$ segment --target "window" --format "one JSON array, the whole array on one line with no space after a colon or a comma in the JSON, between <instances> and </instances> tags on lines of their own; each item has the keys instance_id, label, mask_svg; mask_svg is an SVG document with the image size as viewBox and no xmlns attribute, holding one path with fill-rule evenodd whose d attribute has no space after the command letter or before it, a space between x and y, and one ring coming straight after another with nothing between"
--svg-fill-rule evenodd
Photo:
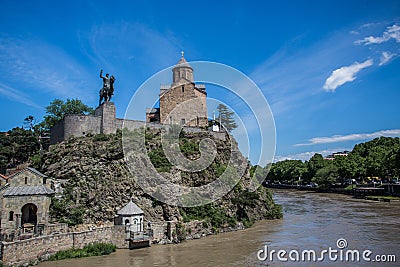
<instances>
[{"instance_id":1,"label":"window","mask_svg":"<svg viewBox=\"0 0 400 267\"><path fill-rule=\"evenodd\" d=\"M43 177L43 184L46 184L46 179L47 178Z\"/></svg>"},{"instance_id":2,"label":"window","mask_svg":"<svg viewBox=\"0 0 400 267\"><path fill-rule=\"evenodd\" d=\"M181 119L181 125L185 125L185 119L183 119L185 118Z\"/></svg>"},{"instance_id":3,"label":"window","mask_svg":"<svg viewBox=\"0 0 400 267\"><path fill-rule=\"evenodd\" d=\"M25 184L27 184L27 182L28 178L26 176L25 178Z\"/></svg>"},{"instance_id":4,"label":"window","mask_svg":"<svg viewBox=\"0 0 400 267\"><path fill-rule=\"evenodd\" d=\"M13 219L14 215L14 213L15 212L11 211L9 213L9 221L13 221L14 217Z\"/></svg>"},{"instance_id":5,"label":"window","mask_svg":"<svg viewBox=\"0 0 400 267\"><path fill-rule=\"evenodd\" d=\"M184 93L184 86L182 84L182 93Z\"/></svg>"}]
</instances>

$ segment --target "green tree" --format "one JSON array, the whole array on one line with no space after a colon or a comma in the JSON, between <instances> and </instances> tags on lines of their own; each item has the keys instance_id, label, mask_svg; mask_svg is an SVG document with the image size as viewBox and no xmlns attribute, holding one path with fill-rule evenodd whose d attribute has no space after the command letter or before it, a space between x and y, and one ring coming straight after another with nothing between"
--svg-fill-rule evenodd
<instances>
[{"instance_id":1,"label":"green tree","mask_svg":"<svg viewBox=\"0 0 400 267\"><path fill-rule=\"evenodd\" d=\"M26 161L37 152L39 148L39 144L35 135L33 131L25 129L21 127L16 127L9 131L5 135L1 135L0 140L0 168L4 170L5 169L14 167Z\"/></svg>"},{"instance_id":2,"label":"green tree","mask_svg":"<svg viewBox=\"0 0 400 267\"><path fill-rule=\"evenodd\" d=\"M31 115L27 116L24 120L24 124L28 126L29 128L29 130L33 130L36 123L36 119L32 116Z\"/></svg>"},{"instance_id":3,"label":"green tree","mask_svg":"<svg viewBox=\"0 0 400 267\"><path fill-rule=\"evenodd\" d=\"M221 124L230 132L238 127L234 119L234 112L232 111L226 106L222 104L219 104L217 108L219 113L220 121L221 119Z\"/></svg>"},{"instance_id":4,"label":"green tree","mask_svg":"<svg viewBox=\"0 0 400 267\"><path fill-rule=\"evenodd\" d=\"M324 167L326 163L322 155L318 153L315 153L310 159L307 163L307 172L305 176L305 180L307 181L311 181L313 177L315 177L316 174L318 170Z\"/></svg>"},{"instance_id":5,"label":"green tree","mask_svg":"<svg viewBox=\"0 0 400 267\"><path fill-rule=\"evenodd\" d=\"M67 115L72 114L85 115L94 114L94 110L90 107L85 104L79 99L68 99L65 101L58 99L56 99L51 102L49 106L46 107L46 116L44 116L44 122L43 126L49 130L54 124L62 119Z\"/></svg>"},{"instance_id":6,"label":"green tree","mask_svg":"<svg viewBox=\"0 0 400 267\"><path fill-rule=\"evenodd\" d=\"M280 161L272 164L271 168L268 174L268 180L275 183L280 182L287 184L293 183L297 183L303 179L304 174L306 174L307 170L306 164L299 160L283 160L285 161Z\"/></svg>"},{"instance_id":7,"label":"green tree","mask_svg":"<svg viewBox=\"0 0 400 267\"><path fill-rule=\"evenodd\" d=\"M333 164L327 164L326 166L322 168L317 171L314 178L312 178L312 181L318 184L318 187L324 189L329 189L333 184L337 182L338 172L337 167Z\"/></svg>"}]
</instances>

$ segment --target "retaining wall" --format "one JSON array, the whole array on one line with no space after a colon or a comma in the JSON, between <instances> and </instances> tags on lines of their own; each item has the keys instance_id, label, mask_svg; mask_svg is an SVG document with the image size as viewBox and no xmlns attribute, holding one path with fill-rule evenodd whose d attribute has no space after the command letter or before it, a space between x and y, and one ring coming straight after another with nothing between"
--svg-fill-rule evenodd
<instances>
[{"instance_id":1,"label":"retaining wall","mask_svg":"<svg viewBox=\"0 0 400 267\"><path fill-rule=\"evenodd\" d=\"M8 266L18 266L36 262L41 260L45 260L51 255L59 251L75 248L82 248L89 244L98 242L111 243L115 245L119 248L128 248L129 244L126 240L125 226L112 226L110 227L98 228L86 231L65 233L38 237L25 240L10 242L3 242L1 245L1 253L3 265Z\"/></svg>"}]
</instances>

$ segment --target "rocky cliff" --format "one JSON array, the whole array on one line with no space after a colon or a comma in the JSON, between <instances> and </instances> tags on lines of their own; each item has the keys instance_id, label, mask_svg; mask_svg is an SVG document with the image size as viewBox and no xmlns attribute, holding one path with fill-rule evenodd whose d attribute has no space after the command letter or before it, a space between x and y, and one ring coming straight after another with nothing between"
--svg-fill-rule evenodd
<instances>
[{"instance_id":1,"label":"rocky cliff","mask_svg":"<svg viewBox=\"0 0 400 267\"><path fill-rule=\"evenodd\" d=\"M106 135L99 135L74 138L52 146L44 156L41 171L62 184L63 192L61 199L54 199L51 209L51 214L54 220L63 221L70 224L93 223L112 221L117 211L125 205L131 198L145 213L145 219L149 221L163 221L170 220L186 222L193 220L204 220L204 226L216 229L231 226L241 222L247 225L255 220L277 218L281 217L280 207L273 202L271 192L262 187L253 192L249 192L245 189L250 180L250 167L246 159L241 155L241 163L246 164L245 171L234 189L216 202L199 207L181 208L164 204L145 193L137 183L134 176L130 172L124 159L121 131L116 134ZM228 163L233 143L209 136L216 144L217 154L212 164L206 169L200 172L182 172L169 163L162 150L159 130L147 130L146 135L146 149L153 165L161 174L176 183L188 186L196 186L209 183L224 171ZM181 134L179 141L181 151L189 159L194 159L200 155L199 144L201 135L208 135L204 133L200 134Z\"/></svg>"}]
</instances>

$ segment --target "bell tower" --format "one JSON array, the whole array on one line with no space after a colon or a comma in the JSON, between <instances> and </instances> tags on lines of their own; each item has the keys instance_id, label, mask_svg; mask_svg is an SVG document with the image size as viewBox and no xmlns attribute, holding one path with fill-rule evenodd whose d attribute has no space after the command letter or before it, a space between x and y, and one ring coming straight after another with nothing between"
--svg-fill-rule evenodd
<instances>
[{"instance_id":1,"label":"bell tower","mask_svg":"<svg viewBox=\"0 0 400 267\"><path fill-rule=\"evenodd\" d=\"M173 75L173 82L172 86L174 86L180 84L192 83L194 82L193 71L192 67L189 65L184 57L184 53L182 50L181 54L181 58L178 62L176 66L172 69Z\"/></svg>"}]
</instances>

